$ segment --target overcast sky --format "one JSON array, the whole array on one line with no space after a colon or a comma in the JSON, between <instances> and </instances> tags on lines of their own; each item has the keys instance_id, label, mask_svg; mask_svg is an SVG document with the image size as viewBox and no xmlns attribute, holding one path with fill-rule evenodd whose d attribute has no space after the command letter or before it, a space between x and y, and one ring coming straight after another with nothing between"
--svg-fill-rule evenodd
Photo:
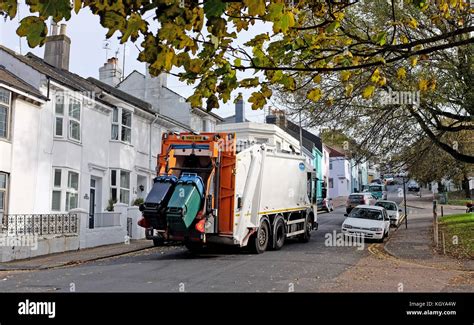
<instances>
[{"instance_id":1,"label":"overcast sky","mask_svg":"<svg viewBox=\"0 0 474 325\"><path fill-rule=\"evenodd\" d=\"M67 34L71 39L70 71L85 77L92 77L99 78L98 68L105 63L107 57L115 56L116 50L122 67L124 52L124 46L120 44L115 36L108 40L110 50L104 50L106 29L102 28L99 22L99 17L92 14L88 9L84 9L77 15L73 13L72 19L67 22ZM19 7L19 13L13 21L0 19L0 44L5 46L19 53L24 54L31 52L38 56L43 58L43 47L31 49L24 38L20 39L16 33L20 20L29 14L28 8L22 0ZM145 73L145 64L137 60L139 51L133 43L129 42L125 48L125 76L134 70ZM185 97L189 97L193 91L192 87L180 82L176 77L168 76L168 87ZM259 123L264 121L264 110L252 111L250 104L246 102L246 118ZM269 26L262 25L250 32L239 36L239 44L244 43L255 34L272 30ZM213 111L224 117L234 114L234 104L230 101L226 104L221 104L221 108ZM247 101L252 91L245 89L240 89ZM148 22L153 24L153 20L146 16ZM140 45L140 39L135 45ZM233 96L237 96L237 92Z\"/></svg>"}]
</instances>

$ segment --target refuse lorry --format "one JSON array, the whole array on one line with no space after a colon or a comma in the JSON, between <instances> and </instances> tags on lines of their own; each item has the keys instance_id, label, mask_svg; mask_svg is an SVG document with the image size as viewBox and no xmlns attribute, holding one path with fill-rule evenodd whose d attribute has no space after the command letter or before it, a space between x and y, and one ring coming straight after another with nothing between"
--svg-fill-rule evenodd
<instances>
[{"instance_id":1,"label":"refuse lorry","mask_svg":"<svg viewBox=\"0 0 474 325\"><path fill-rule=\"evenodd\" d=\"M159 245L165 240L182 242L191 251L201 251L210 244L233 245L243 247L248 246L254 253L262 253L268 249L280 250L288 238L295 238L303 242L309 241L312 230L317 229L317 208L314 199L316 173L300 154L280 151L270 146L255 144L236 153L236 139L234 133L164 133L162 140L162 150L158 158L157 173L153 186L144 203L140 206L143 216L139 221L139 225L145 228L146 238L154 241L155 245Z\"/></svg>"}]
</instances>

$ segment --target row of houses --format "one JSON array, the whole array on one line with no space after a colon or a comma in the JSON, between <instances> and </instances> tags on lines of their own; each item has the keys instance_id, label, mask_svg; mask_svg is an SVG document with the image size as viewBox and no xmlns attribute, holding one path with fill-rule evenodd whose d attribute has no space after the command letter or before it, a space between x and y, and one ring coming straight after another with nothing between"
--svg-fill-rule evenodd
<instances>
[{"instance_id":1,"label":"row of houses","mask_svg":"<svg viewBox=\"0 0 474 325\"><path fill-rule=\"evenodd\" d=\"M111 209L114 203L129 205L146 196L155 175L156 157L160 153L162 134L171 131L212 132L216 131L235 132L241 146L264 142L280 150L302 154L316 171L317 183L317 198L346 196L377 176L372 166L366 163L356 164L339 151L324 144L318 136L287 119L283 110L273 110L266 118L266 123L254 123L245 119L245 109L243 100L237 101L235 115L225 118L203 110L191 108L184 98L167 87L166 73L155 77L135 71L124 77L116 58L109 59L99 69L99 79L82 77L69 70L71 40L66 34L66 26L62 25L59 30L55 25L46 40L43 59L31 53L21 55L0 45L0 217L4 214L60 214L78 208L88 211L91 225L97 214Z\"/></svg>"},{"instance_id":2,"label":"row of houses","mask_svg":"<svg viewBox=\"0 0 474 325\"><path fill-rule=\"evenodd\" d=\"M109 59L99 70L100 80L82 77L69 70L70 46L71 42L63 25L60 30L54 25L51 34L46 39L44 57L40 58L31 53L20 55L0 45L0 214L45 214L64 213L76 208L88 210L91 218L107 209L113 203L133 204L136 199L143 198L149 190L155 173L156 159L160 151L162 133L172 131L212 132L223 119L216 115L205 111L191 108L184 98L168 88L165 75L155 78L135 71L123 79L116 58Z\"/></svg>"},{"instance_id":3,"label":"row of houses","mask_svg":"<svg viewBox=\"0 0 474 325\"><path fill-rule=\"evenodd\" d=\"M380 176L377 165L369 161L356 161L340 150L324 144L319 136L301 127L287 118L285 111L277 109L271 109L265 120L266 124L251 122L245 118L244 102L241 100L236 103L236 110L235 115L226 118L217 127L217 131L235 132L239 146L247 146L253 144L267 144L275 147L279 150L301 154L305 157L307 163L315 169L317 181L316 192L316 199L347 197L350 193L362 191L363 185L368 184Z\"/></svg>"}]
</instances>

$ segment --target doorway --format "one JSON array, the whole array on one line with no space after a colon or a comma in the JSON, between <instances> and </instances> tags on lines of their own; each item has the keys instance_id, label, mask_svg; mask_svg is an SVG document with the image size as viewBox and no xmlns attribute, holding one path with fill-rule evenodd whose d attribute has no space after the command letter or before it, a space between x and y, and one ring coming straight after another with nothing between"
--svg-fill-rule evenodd
<instances>
[{"instance_id":1,"label":"doorway","mask_svg":"<svg viewBox=\"0 0 474 325\"><path fill-rule=\"evenodd\" d=\"M94 228L94 225L95 213L101 211L101 179L97 177L91 177L90 183L89 204L89 227L90 229Z\"/></svg>"}]
</instances>

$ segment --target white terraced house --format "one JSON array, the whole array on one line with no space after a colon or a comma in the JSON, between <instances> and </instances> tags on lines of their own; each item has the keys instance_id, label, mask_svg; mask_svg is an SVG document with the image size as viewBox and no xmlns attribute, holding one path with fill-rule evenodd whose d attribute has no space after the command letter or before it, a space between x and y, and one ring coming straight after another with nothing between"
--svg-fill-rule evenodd
<instances>
[{"instance_id":1,"label":"white terraced house","mask_svg":"<svg viewBox=\"0 0 474 325\"><path fill-rule=\"evenodd\" d=\"M32 54L22 56L0 45L0 129L0 214L47 214L66 213L72 209L81 208L88 211L92 223L95 215L105 211L110 198L130 206L136 198L142 198L147 194L155 174L156 158L160 151L162 133L172 131L191 131L190 127L169 117L157 113L150 104L96 79L85 79L68 71L70 39L65 35L65 28L58 34L57 28L53 28L52 34L46 39L44 60ZM101 71L101 76L106 82L107 72Z\"/></svg>"}]
</instances>

